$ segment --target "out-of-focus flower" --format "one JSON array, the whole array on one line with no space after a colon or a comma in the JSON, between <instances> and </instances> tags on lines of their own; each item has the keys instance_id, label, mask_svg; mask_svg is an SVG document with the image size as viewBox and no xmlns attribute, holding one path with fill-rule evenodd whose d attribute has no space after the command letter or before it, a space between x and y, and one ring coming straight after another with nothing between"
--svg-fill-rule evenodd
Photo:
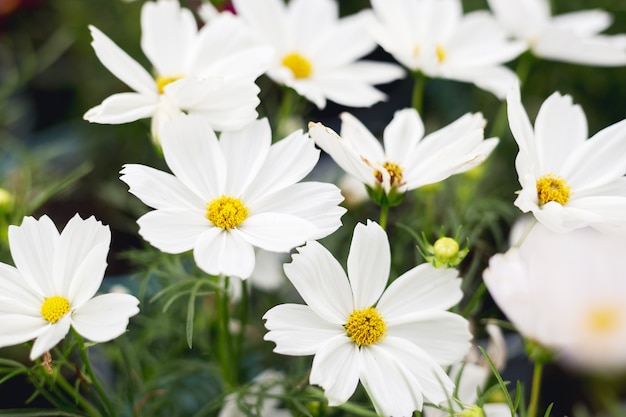
<instances>
[{"instance_id":1,"label":"out-of-focus flower","mask_svg":"<svg viewBox=\"0 0 626 417\"><path fill-rule=\"evenodd\" d=\"M461 0L372 0L372 6L377 17L377 23L371 28L371 32L378 43L398 61L413 71L420 71L430 77L451 79L471 83L494 94L500 98L504 98L509 89L515 85L517 77L511 70L501 65L515 58L525 50L525 43L518 41L511 41L492 15L485 11L477 11L463 15Z\"/></svg>"},{"instance_id":2,"label":"out-of-focus flower","mask_svg":"<svg viewBox=\"0 0 626 417\"><path fill-rule=\"evenodd\" d=\"M524 41L533 54L542 58L579 64L602 66L617 66L626 65L626 37L622 35L609 36L598 34L610 26L613 17L607 12L602 10L586 10L563 14L552 17L549 0L487 0L497 19L508 32L517 39Z\"/></svg>"},{"instance_id":3,"label":"out-of-focus flower","mask_svg":"<svg viewBox=\"0 0 626 417\"><path fill-rule=\"evenodd\" d=\"M341 168L358 179L372 190L382 192L388 196L397 195L416 188L441 181L454 174L464 172L482 163L499 142L497 138L484 139L483 129L486 122L481 114L467 114L445 127L424 137L424 126L420 117L415 109L408 108L396 112L393 119L385 129L383 135L384 148L378 140L363 124L350 114L344 112L341 116L342 121L341 136L319 123L309 123L309 134L322 149L330 155Z\"/></svg>"},{"instance_id":4,"label":"out-of-focus flower","mask_svg":"<svg viewBox=\"0 0 626 417\"><path fill-rule=\"evenodd\" d=\"M105 342L113 339L125 332L130 317L138 313L138 301L133 295L114 293L95 296L104 276L111 235L110 230L92 217L84 220L75 214L60 234L49 217L43 216L38 220L31 217L25 217L21 226L10 226L9 231L10 250L16 267L0 263L0 347L18 344L35 339L30 355L32 360L51 349L65 337L71 327L80 335L94 342Z\"/></svg>"},{"instance_id":5,"label":"out-of-focus flower","mask_svg":"<svg viewBox=\"0 0 626 417\"><path fill-rule=\"evenodd\" d=\"M385 99L385 94L372 86L385 83L404 77L404 70L398 66L388 63L358 60L375 49L377 43L368 35L367 28L372 22L371 11L366 10L351 16L339 18L338 3L332 0L292 0L287 4L282 0L233 0L236 12L256 34L260 43L274 47L274 60L266 73L276 82L290 87L320 108L324 108L328 100L351 107L366 107Z\"/></svg>"},{"instance_id":6,"label":"out-of-focus flower","mask_svg":"<svg viewBox=\"0 0 626 417\"><path fill-rule=\"evenodd\" d=\"M599 370L624 369L626 365L626 308L626 282L620 261L626 250L626 243L622 237L611 234L604 234L591 228L582 228L566 233L555 233L541 224L536 224L519 248L512 248L506 253L493 256L483 274L484 281L496 303L521 334L528 339L556 351L562 359L578 366Z\"/></svg>"},{"instance_id":7,"label":"out-of-focus flower","mask_svg":"<svg viewBox=\"0 0 626 417\"><path fill-rule=\"evenodd\" d=\"M307 241L327 236L338 228L345 209L337 205L343 200L339 189L333 184L299 181L313 169L319 158L319 152L310 138L300 130L271 146L271 131L267 119L256 120L240 131L222 132L219 141L207 121L196 116L184 116L170 122L164 127L161 139L165 160L174 176L145 166L130 164L123 167L121 179L130 186L130 192L155 209L138 219L140 235L155 247L166 253L180 253L193 249L196 264L207 273L248 278L255 267L254 247L276 252L286 252Z\"/></svg>"},{"instance_id":8,"label":"out-of-focus flower","mask_svg":"<svg viewBox=\"0 0 626 417\"><path fill-rule=\"evenodd\" d=\"M561 232L587 226L605 230L624 230L626 226L626 129L626 119L600 131L588 140L587 122L584 112L578 105L573 105L571 97L554 93L543 103L536 117L534 130L521 103L519 89L514 89L507 98L509 125L519 148L515 164L522 189L514 203L523 213L532 212L536 219L554 231Z\"/></svg>"},{"instance_id":9,"label":"out-of-focus flower","mask_svg":"<svg viewBox=\"0 0 626 417\"><path fill-rule=\"evenodd\" d=\"M265 339L276 343L275 352L287 355L314 355L309 382L323 388L331 406L342 404L350 398L360 380L368 393L378 413L385 416L410 416L414 410L422 410L424 399L438 403L446 399L454 389L454 384L441 367L458 361L468 352L470 335L467 321L459 315L446 311L461 299L460 279L454 269L437 269L428 264L419 265L396 279L385 289L389 276L391 254L386 233L378 224L368 221L367 225L360 224L356 226L347 261L347 275L332 254L317 242L309 242L293 256L293 261L285 266L286 275L308 305L286 304L276 306L265 314L267 332Z\"/></svg>"},{"instance_id":10,"label":"out-of-focus flower","mask_svg":"<svg viewBox=\"0 0 626 417\"><path fill-rule=\"evenodd\" d=\"M258 88L253 81L267 69L271 56L271 49L252 46L252 38L243 24L227 12L199 30L191 11L183 8L174 0L147 1L142 7L141 18L142 36L141 43L142 49L154 67L154 77L97 28L90 26L93 39L92 46L103 65L135 91L112 95L86 113L83 118L91 122L109 124L125 123L144 118L152 118L152 133L156 139L165 122L180 115L184 112L204 116L214 130L236 130L257 118Z\"/></svg>"},{"instance_id":11,"label":"out-of-focus flower","mask_svg":"<svg viewBox=\"0 0 626 417\"><path fill-rule=\"evenodd\" d=\"M250 386L243 394L233 393L227 397L218 417L246 417L252 414L261 417L290 417L293 415L288 410L280 408L280 400L274 396L280 395L284 395L284 390L280 382L283 378L283 374L273 370L265 370L255 377Z\"/></svg>"},{"instance_id":12,"label":"out-of-focus flower","mask_svg":"<svg viewBox=\"0 0 626 417\"><path fill-rule=\"evenodd\" d=\"M337 184L340 189L345 199L344 203L348 208L352 207L352 208L356 207L365 202L369 199L368 193L362 182L350 174L344 173L338 180Z\"/></svg>"},{"instance_id":13,"label":"out-of-focus flower","mask_svg":"<svg viewBox=\"0 0 626 417\"><path fill-rule=\"evenodd\" d=\"M9 213L13 210L15 203L15 198L13 194L4 188L0 188L0 214L5 213Z\"/></svg>"}]
</instances>

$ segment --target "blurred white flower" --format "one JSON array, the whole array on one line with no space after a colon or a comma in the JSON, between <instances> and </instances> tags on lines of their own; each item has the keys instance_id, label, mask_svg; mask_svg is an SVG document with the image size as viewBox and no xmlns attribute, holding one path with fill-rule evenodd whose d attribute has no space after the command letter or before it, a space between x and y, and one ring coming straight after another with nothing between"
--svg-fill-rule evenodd
<instances>
[{"instance_id":1,"label":"blurred white flower","mask_svg":"<svg viewBox=\"0 0 626 417\"><path fill-rule=\"evenodd\" d=\"M479 11L463 14L461 0L372 0L372 4L377 20L370 30L378 43L397 60L412 71L420 71L430 77L449 79L471 83L494 94L499 98L504 98L507 92L517 81L517 76L509 69L501 65L515 58L525 50L525 43L518 41L511 41L492 15L486 11Z\"/></svg>"},{"instance_id":2,"label":"blurred white flower","mask_svg":"<svg viewBox=\"0 0 626 417\"><path fill-rule=\"evenodd\" d=\"M135 91L112 95L86 113L83 118L91 122L107 124L121 124L144 118L152 118L152 134L157 139L161 128L165 122L184 113L197 114L205 117L214 130L237 130L257 118L256 107L259 103L258 95L259 89L253 81L267 69L271 58L271 49L252 46L252 38L243 24L231 15L226 13L198 30L194 15L187 9L181 8L177 0L146 1L141 10L142 49L154 68L154 77L98 29L90 25L93 40L92 45L98 57L105 67Z\"/></svg>"},{"instance_id":3,"label":"blurred white flower","mask_svg":"<svg viewBox=\"0 0 626 417\"><path fill-rule=\"evenodd\" d=\"M425 136L423 122L415 109L408 108L396 112L393 119L385 129L383 135L384 147L364 125L349 113L341 114L342 124L340 136L320 123L309 123L309 134L322 149L329 154L342 169L373 189L382 188L388 194L393 190L400 193L444 180L452 175L466 171L482 163L499 142L497 138L484 139L483 130L485 121L481 114L467 114L442 129Z\"/></svg>"},{"instance_id":4,"label":"blurred white flower","mask_svg":"<svg viewBox=\"0 0 626 417\"><path fill-rule=\"evenodd\" d=\"M351 16L339 18L338 5L335 0L292 0L287 4L282 0L234 0L233 3L237 13L257 35L260 43L274 47L274 60L266 74L276 82L290 87L320 108L325 108L327 100L351 107L366 107L385 99L386 95L372 85L386 83L404 77L404 70L395 64L358 60L375 49L377 45L366 30L372 22L371 11L365 10Z\"/></svg>"},{"instance_id":5,"label":"blurred white flower","mask_svg":"<svg viewBox=\"0 0 626 417\"><path fill-rule=\"evenodd\" d=\"M624 370L626 366L626 285L623 266L620 262L626 251L626 241L620 236L604 234L591 228L582 228L566 233L554 233L541 224L536 224L519 248L512 248L506 253L493 256L483 274L484 281L496 303L523 336L557 352L562 360L581 367L598 370Z\"/></svg>"},{"instance_id":6,"label":"blurred white flower","mask_svg":"<svg viewBox=\"0 0 626 417\"><path fill-rule=\"evenodd\" d=\"M332 254L317 242L309 242L298 250L290 264L285 265L286 274L307 305L283 304L270 309L264 316L268 331L264 339L276 342L275 353L295 356L314 355L309 382L323 388L331 406L342 404L350 398L360 380L370 397L378 413L385 416L411 416L414 410L422 410L424 399L438 403L446 399L454 389L454 384L441 367L461 360L468 350L471 336L467 321L459 315L446 311L461 299L460 280L455 269L437 269L429 264L422 264L401 275L386 288L390 270L390 248L386 233L378 224L368 221L367 225L360 224L356 226L347 261L347 275Z\"/></svg>"},{"instance_id":7,"label":"blurred white flower","mask_svg":"<svg viewBox=\"0 0 626 417\"><path fill-rule=\"evenodd\" d=\"M562 232L586 226L604 230L626 230L626 127L626 119L600 131L588 140L587 120L581 107L573 104L571 97L554 93L543 103L536 117L534 130L521 103L519 89L514 89L507 98L509 125L519 148L515 164L522 189L514 203L523 213L532 212L538 221L555 231Z\"/></svg>"},{"instance_id":8,"label":"blurred white flower","mask_svg":"<svg viewBox=\"0 0 626 417\"><path fill-rule=\"evenodd\" d=\"M15 345L35 339L30 355L31 360L37 358L60 342L72 327L78 334L94 342L104 342L114 339L125 332L130 318L139 312L137 298L128 294L113 293L95 296L104 276L111 235L109 228L92 217L84 220L75 214L60 234L50 218L44 215L38 220L31 217L24 218L22 226L9 226L9 245L16 268L0 262L0 347Z\"/></svg>"},{"instance_id":9,"label":"blurred white flower","mask_svg":"<svg viewBox=\"0 0 626 417\"><path fill-rule=\"evenodd\" d=\"M249 278L255 266L254 247L276 252L286 252L308 240L323 238L340 227L344 208L337 206L344 199L336 185L314 182L298 182L316 166L320 151L316 149L312 140L301 131L297 131L271 146L271 131L267 119L256 120L241 130L222 133L219 140L205 119L194 116L184 116L166 123L161 139L165 160L173 175L140 165L130 164L123 167L121 179L129 185L130 191L155 210L144 215L138 221L140 235L155 247L166 253L180 253L193 249L196 264L208 274Z\"/></svg>"},{"instance_id":10,"label":"blurred white flower","mask_svg":"<svg viewBox=\"0 0 626 417\"><path fill-rule=\"evenodd\" d=\"M525 42L528 48L537 56L543 58L579 64L602 66L617 66L626 65L626 37L622 35L604 35L598 34L610 26L612 22L612 17L608 12L601 10L586 10L563 14L552 17L549 0L488 0L489 5L498 20L509 33L516 38Z\"/></svg>"},{"instance_id":11,"label":"blurred white flower","mask_svg":"<svg viewBox=\"0 0 626 417\"><path fill-rule=\"evenodd\" d=\"M272 370L265 370L255 377L250 386L243 394L236 393L232 394L227 397L218 417L246 417L252 414L259 417L290 417L293 415L287 410L279 407L281 401L274 396L280 395L284 395L284 389L280 382L284 377L282 373Z\"/></svg>"}]
</instances>

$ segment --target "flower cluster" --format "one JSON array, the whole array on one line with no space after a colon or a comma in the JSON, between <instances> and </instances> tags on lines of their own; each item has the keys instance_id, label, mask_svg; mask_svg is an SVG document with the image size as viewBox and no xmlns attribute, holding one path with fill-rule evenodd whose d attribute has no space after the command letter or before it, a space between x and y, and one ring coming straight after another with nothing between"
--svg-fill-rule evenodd
<instances>
[{"instance_id":1,"label":"flower cluster","mask_svg":"<svg viewBox=\"0 0 626 417\"><path fill-rule=\"evenodd\" d=\"M552 16L548 0L488 0L490 9L464 13L461 0L370 0L371 6L346 15L336 0L234 0L226 7L208 3L193 11L175 0L145 0L140 7L141 49L151 68L146 69L93 24L89 26L93 49L100 62L132 91L114 93L84 114L85 121L101 124L122 124L150 118L152 163L128 159L119 169L126 218L146 244L128 255L146 276L138 288L96 296L104 277L112 232L94 218L75 215L60 233L48 215L24 217L21 226L9 226L7 240L15 267L0 262L0 348L31 342L30 359L44 366L31 371L38 392L66 415L139 415L152 398L171 395L159 383L133 384L169 367L186 368L182 362L160 364L157 372L143 372L141 354L117 355L131 382L127 400L111 401L87 355L88 347L123 336L142 299L145 312L129 328L146 330L149 348L159 351L157 333L169 332L192 348L203 331L201 361L208 364L212 396L196 415L240 416L351 415L398 417L457 415L465 417L538 416L541 369L551 359L593 374L626 369L626 284L618 261L626 248L626 119L589 135L587 117L571 95L549 92L532 124L522 100L531 61L540 58L606 67L626 65L626 37L600 34L610 23L610 14L596 9ZM491 321L505 319L525 343L536 370L528 406L520 408L521 391L514 400L500 373L506 360L503 336ZM487 109L472 108L436 118L424 85L432 80L466 90L485 89L487 98L503 106L487 135ZM514 201L485 200L481 181L493 177L506 187L506 178L491 163L506 140L518 149L515 161L498 160L517 174L520 186ZM52 356L69 361L72 348L80 350L82 366L74 365L75 385L52 363ZM402 103L376 117L346 108L370 108L386 100ZM20 202L0 192L0 220ZM394 85L406 81L414 86L409 99L393 97ZM351 178L358 192L334 184L341 174ZM310 363L274 359L276 355L313 357ZM165 318L185 298L184 317ZM485 332L496 341L486 350L478 347ZM512 229L510 244L501 242L503 224ZM525 66L517 73L507 65L515 59ZM487 290L499 308L484 303ZM152 319L150 305L163 301ZM513 215L490 218L499 209Z\"/></svg>"}]
</instances>

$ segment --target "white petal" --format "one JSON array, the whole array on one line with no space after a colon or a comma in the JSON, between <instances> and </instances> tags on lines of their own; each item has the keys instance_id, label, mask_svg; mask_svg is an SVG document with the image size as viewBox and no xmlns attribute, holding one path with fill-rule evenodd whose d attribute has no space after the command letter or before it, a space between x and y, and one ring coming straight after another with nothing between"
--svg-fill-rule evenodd
<instances>
[{"instance_id":1,"label":"white petal","mask_svg":"<svg viewBox=\"0 0 626 417\"><path fill-rule=\"evenodd\" d=\"M499 99L504 99L509 92L518 85L519 80L516 74L508 68L504 66L460 67L454 67L446 68L444 73L440 75L433 74L433 76L441 76L445 78L472 83L478 87L492 93Z\"/></svg>"},{"instance_id":2,"label":"white petal","mask_svg":"<svg viewBox=\"0 0 626 417\"><path fill-rule=\"evenodd\" d=\"M35 290L29 286L29 282L24 279L15 267L0 262L0 297L10 298L28 308L39 310L43 297L39 288Z\"/></svg>"},{"instance_id":3,"label":"white petal","mask_svg":"<svg viewBox=\"0 0 626 417\"><path fill-rule=\"evenodd\" d=\"M190 53L193 47L197 31L197 25L191 11L180 7L177 1L162 1L144 3L141 13L141 27L142 31L141 46L143 51L154 66L159 75L168 76L188 75L179 73L188 69L190 62Z\"/></svg>"},{"instance_id":4,"label":"white petal","mask_svg":"<svg viewBox=\"0 0 626 417\"><path fill-rule=\"evenodd\" d=\"M0 347L3 347L15 345L29 341L37 337L41 334L46 331L50 323L44 320L41 316L37 317L32 317L19 314L0 314L0 328L2 328L2 332L0 334Z\"/></svg>"},{"instance_id":5,"label":"white petal","mask_svg":"<svg viewBox=\"0 0 626 417\"><path fill-rule=\"evenodd\" d=\"M110 245L111 235L109 227L104 225L92 216L84 221L77 213L66 225L60 236L53 267L53 272L57 287L60 291L59 295L67 297L73 308L92 297L100 286L107 265L106 260Z\"/></svg>"},{"instance_id":6,"label":"white petal","mask_svg":"<svg viewBox=\"0 0 626 417\"><path fill-rule=\"evenodd\" d=\"M448 309L460 301L463 295L460 287L461 281L458 277L458 273L454 268L444 269L436 268L430 264L425 263L419 265L408 271L391 283L382 296L377 306L383 316L390 320L421 311L434 310L444 310Z\"/></svg>"},{"instance_id":7,"label":"white petal","mask_svg":"<svg viewBox=\"0 0 626 417\"><path fill-rule=\"evenodd\" d=\"M347 262L347 269L354 300L354 307L358 310L373 306L380 297L386 286L389 276L391 258L388 237L384 230L376 223L368 220L366 225L359 223L355 227Z\"/></svg>"},{"instance_id":8,"label":"white petal","mask_svg":"<svg viewBox=\"0 0 626 417\"><path fill-rule=\"evenodd\" d=\"M224 189L224 183L226 176L226 166L218 140L210 125L203 118L196 116L182 116L167 123L163 128L160 139L163 149L164 157L168 166L180 181L195 193L209 201L220 196Z\"/></svg>"},{"instance_id":9,"label":"white petal","mask_svg":"<svg viewBox=\"0 0 626 417\"><path fill-rule=\"evenodd\" d=\"M72 325L79 334L91 341L96 342L106 342L119 336L125 332L128 324L129 318L135 315L139 312L138 306L139 300L132 295L126 294L111 293L97 296L93 298L72 313Z\"/></svg>"},{"instance_id":10,"label":"white petal","mask_svg":"<svg viewBox=\"0 0 626 417\"><path fill-rule=\"evenodd\" d=\"M303 299L312 309L318 315L328 322L342 326L354 309L351 291L347 277L341 266L328 250L315 241L309 241L305 246L298 248L298 254L294 254L291 263L284 265L285 273Z\"/></svg>"},{"instance_id":11,"label":"white petal","mask_svg":"<svg viewBox=\"0 0 626 417\"><path fill-rule=\"evenodd\" d=\"M595 9L597 10L583 10L561 14L552 18L551 23L552 26L573 31L580 35L592 35L603 31L609 27L613 20L611 14L603 10Z\"/></svg>"},{"instance_id":12,"label":"white petal","mask_svg":"<svg viewBox=\"0 0 626 417\"><path fill-rule=\"evenodd\" d=\"M150 74L140 65L103 33L95 27L90 25L89 27L93 40L92 45L97 56L104 66L114 75L134 90L144 95L156 98L158 93L156 83Z\"/></svg>"},{"instance_id":13,"label":"white petal","mask_svg":"<svg viewBox=\"0 0 626 417\"><path fill-rule=\"evenodd\" d=\"M158 210L150 212L139 218L137 222L140 228L139 233L143 238L158 249L167 253L183 253L193 248L196 244L201 234L208 230L211 226L210 222L204 217L203 213L196 211L180 209L170 209L168 210Z\"/></svg>"},{"instance_id":14,"label":"white petal","mask_svg":"<svg viewBox=\"0 0 626 417\"><path fill-rule=\"evenodd\" d=\"M257 0L234 0L233 3L237 12L252 29L260 39L271 44L280 51L291 41L285 35L288 29L287 22L287 13L285 3L279 0L271 0L260 2Z\"/></svg>"},{"instance_id":15,"label":"white petal","mask_svg":"<svg viewBox=\"0 0 626 417\"><path fill-rule=\"evenodd\" d=\"M280 213L261 213L252 215L248 218L238 228L242 237L251 244L266 250L277 252L287 252L295 247L303 244L317 232L315 225L304 219L292 215Z\"/></svg>"},{"instance_id":16,"label":"white petal","mask_svg":"<svg viewBox=\"0 0 626 417\"><path fill-rule=\"evenodd\" d=\"M50 218L44 215L38 221L32 217L25 217L21 226L9 226L8 234L12 258L19 272L28 283L30 287L40 295L50 296L59 295L60 288L56 288L52 270L55 260L56 250L60 236L56 227Z\"/></svg>"},{"instance_id":17,"label":"white petal","mask_svg":"<svg viewBox=\"0 0 626 417\"><path fill-rule=\"evenodd\" d=\"M344 112L339 115L342 121L341 130L341 136L358 155L360 158L362 157L373 162L383 162L385 159L385 152L380 142L367 128L362 122L349 113ZM369 176L372 176L371 171Z\"/></svg>"},{"instance_id":18,"label":"white petal","mask_svg":"<svg viewBox=\"0 0 626 417\"><path fill-rule=\"evenodd\" d=\"M252 274L255 264L255 256L253 246L236 230L227 231L219 228L213 227L201 235L194 249L194 258L198 266L207 273L213 275L221 275L238 277L244 279L248 278Z\"/></svg>"},{"instance_id":19,"label":"white petal","mask_svg":"<svg viewBox=\"0 0 626 417\"><path fill-rule=\"evenodd\" d=\"M520 150L520 155L524 155L531 160L537 160L538 158L535 143L534 131L525 109L522 104L519 86L511 90L507 96L507 110L509 125L514 138L518 145ZM518 169L518 174L521 172Z\"/></svg>"},{"instance_id":20,"label":"white petal","mask_svg":"<svg viewBox=\"0 0 626 417\"><path fill-rule=\"evenodd\" d=\"M424 134L424 126L421 118L419 114L415 109L409 108L396 111L392 120L385 129L383 134L385 151L390 161L398 162L405 161L407 157L421 140Z\"/></svg>"},{"instance_id":21,"label":"white petal","mask_svg":"<svg viewBox=\"0 0 626 417\"><path fill-rule=\"evenodd\" d=\"M265 326L269 331L263 338L275 343L274 353L298 356L315 354L329 339L346 333L342 326L327 322L313 312L309 306L294 304L284 304L273 307L262 317L266 321Z\"/></svg>"},{"instance_id":22,"label":"white petal","mask_svg":"<svg viewBox=\"0 0 626 417\"><path fill-rule=\"evenodd\" d=\"M288 12L287 18L290 25L290 36L294 38L290 41L295 48L312 53L324 48L328 43L325 35L331 32L334 34L339 31L340 22L338 21L339 13L337 2L326 0L295 0L289 3L287 8ZM351 39L340 38L337 33L336 43L340 43L344 46L343 41L349 42ZM350 36L347 30L341 31L344 37ZM330 55L338 55L333 49L327 53ZM349 48L339 48L340 51L350 49ZM370 47L372 50L375 45ZM358 42L362 42L361 38Z\"/></svg>"},{"instance_id":23,"label":"white petal","mask_svg":"<svg viewBox=\"0 0 626 417\"><path fill-rule=\"evenodd\" d=\"M359 379L361 364L359 348L349 337L342 335L329 340L319 348L313 360L309 382L313 384L321 386L324 390L330 406L335 406L346 402L354 392L358 383Z\"/></svg>"},{"instance_id":24,"label":"white petal","mask_svg":"<svg viewBox=\"0 0 626 417\"><path fill-rule=\"evenodd\" d=\"M50 350L54 347L66 336L69 331L71 322L70 315L67 314L55 323L48 326L36 339L30 354L30 359L33 360L39 357L45 352Z\"/></svg>"},{"instance_id":25,"label":"white petal","mask_svg":"<svg viewBox=\"0 0 626 417\"><path fill-rule=\"evenodd\" d=\"M129 186L129 192L135 195L145 204L156 209L165 209L172 208L198 210L203 209L207 202L194 193L181 182L178 178L171 174L157 170L153 168L136 164L126 164L120 172L123 175L119 178Z\"/></svg>"},{"instance_id":26,"label":"white petal","mask_svg":"<svg viewBox=\"0 0 626 417\"><path fill-rule=\"evenodd\" d=\"M156 110L158 101L157 96L139 93L118 93L107 98L99 105L88 110L84 115L84 119L92 123L109 124L122 124L153 116Z\"/></svg>"},{"instance_id":27,"label":"white petal","mask_svg":"<svg viewBox=\"0 0 626 417\"><path fill-rule=\"evenodd\" d=\"M459 361L467 354L471 346L470 342L472 335L469 330L469 323L462 316L446 311L432 311L421 313L416 313L412 317L406 316L399 320L395 318L387 321L387 336L399 337L412 342L431 356L435 362L441 365L449 365ZM384 318L388 317L381 311Z\"/></svg>"}]
</instances>

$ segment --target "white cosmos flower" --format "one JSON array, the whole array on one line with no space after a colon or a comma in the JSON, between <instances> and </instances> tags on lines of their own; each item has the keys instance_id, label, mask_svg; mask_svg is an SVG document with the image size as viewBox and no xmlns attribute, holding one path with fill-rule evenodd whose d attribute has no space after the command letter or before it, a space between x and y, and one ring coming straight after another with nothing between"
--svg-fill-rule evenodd
<instances>
[{"instance_id":1,"label":"white cosmos flower","mask_svg":"<svg viewBox=\"0 0 626 417\"><path fill-rule=\"evenodd\" d=\"M586 10L563 14L552 17L549 0L488 0L489 5L498 20L507 31L516 38L525 42L528 48L537 56L543 58L580 64L603 66L617 66L626 65L626 38L622 35L609 36L598 34L610 26L612 19L610 14L602 10Z\"/></svg>"},{"instance_id":2,"label":"white cosmos flower","mask_svg":"<svg viewBox=\"0 0 626 417\"><path fill-rule=\"evenodd\" d=\"M342 123L340 136L320 123L310 123L309 134L322 149L330 155L341 168L371 188L383 188L387 194L393 189L402 192L443 180L454 174L464 172L482 163L498 143L497 137L484 140L483 131L485 121L481 114L467 114L442 129L425 136L423 122L415 109L407 108L396 112L393 119L385 129L383 135L384 147L362 123L348 113L341 114Z\"/></svg>"},{"instance_id":3,"label":"white cosmos flower","mask_svg":"<svg viewBox=\"0 0 626 417\"><path fill-rule=\"evenodd\" d=\"M259 102L257 96L259 89L253 81L267 69L271 55L271 49L252 46L252 38L243 24L231 15L225 13L198 30L194 15L187 9L181 8L177 0L146 1L141 10L141 25L142 29L141 48L153 66L154 77L97 28L90 26L93 39L92 45L98 57L105 67L135 91L112 95L86 113L83 118L91 122L109 124L125 123L144 118L152 118L152 132L156 138L164 122L178 116L181 112L203 115L215 130L226 130L239 129L257 117L255 108Z\"/></svg>"},{"instance_id":4,"label":"white cosmos flower","mask_svg":"<svg viewBox=\"0 0 626 417\"><path fill-rule=\"evenodd\" d=\"M194 116L185 116L171 121L164 127L161 139L165 161L174 175L140 165L125 165L120 178L130 186L130 191L155 210L144 215L138 221L140 235L154 246L167 253L180 253L193 249L196 262L200 268L210 274L248 278L253 271L255 264L254 247L276 252L286 252L308 240L322 238L336 230L341 224L340 218L346 210L338 205L343 199L339 189L331 184L312 182L297 183L313 169L319 158L319 151L305 133L297 131L271 146L271 131L267 119L256 120L241 130L221 133L219 141L205 119Z\"/></svg>"},{"instance_id":5,"label":"white cosmos flower","mask_svg":"<svg viewBox=\"0 0 626 417\"><path fill-rule=\"evenodd\" d=\"M0 262L0 347L18 344L35 339L30 355L32 360L51 349L65 337L71 327L82 336L94 342L105 342L113 339L125 332L130 317L138 313L138 301L133 295L114 293L95 296L104 276L111 237L110 229L91 217L85 220L75 215L60 234L49 217L43 216L38 220L31 217L24 218L22 226L9 226L9 244L15 267Z\"/></svg>"},{"instance_id":6,"label":"white cosmos flower","mask_svg":"<svg viewBox=\"0 0 626 417\"><path fill-rule=\"evenodd\" d=\"M591 228L582 228L566 233L554 233L541 224L536 224L519 248L512 248L506 253L493 256L483 274L484 281L496 303L523 336L559 352L562 359L576 365L593 369L626 369L626 283L623 266L620 261L626 251L626 241L620 236L602 233Z\"/></svg>"},{"instance_id":7,"label":"white cosmos flower","mask_svg":"<svg viewBox=\"0 0 626 417\"><path fill-rule=\"evenodd\" d=\"M491 14L485 11L477 11L463 15L461 0L371 0L372 6L377 17L377 23L370 29L377 42L398 61L411 70L423 72L426 76L469 82L496 95L500 98L504 98L508 90L515 85L517 78L513 71L501 65L515 58L526 49L523 42L509 40L507 34L498 24Z\"/></svg>"},{"instance_id":8,"label":"white cosmos flower","mask_svg":"<svg viewBox=\"0 0 626 417\"><path fill-rule=\"evenodd\" d=\"M280 407L280 400L274 396L285 395L284 388L280 383L284 378L284 375L280 372L269 369L258 374L251 383L249 388L242 393L236 393L228 395L225 400L225 404L219 412L218 417L246 417L252 414L261 417L291 417L292 413L286 409Z\"/></svg>"},{"instance_id":9,"label":"white cosmos flower","mask_svg":"<svg viewBox=\"0 0 626 417\"><path fill-rule=\"evenodd\" d=\"M347 276L338 261L318 242L310 242L299 248L292 261L284 267L286 274L307 305L283 304L272 308L264 316L268 332L264 338L276 344L275 353L294 356L314 355L309 382L323 388L331 406L342 404L351 397L360 379L379 414L393 417L412 416L413 410L421 410L425 399L437 403L446 399L453 392L454 384L441 367L459 361L467 353L471 336L466 319L447 310L463 298L457 271L453 269L438 269L429 264L422 264L404 273L386 288L390 267L390 250L386 232L377 224L368 220L367 225L360 224L356 226L347 261Z\"/></svg>"},{"instance_id":10,"label":"white cosmos flower","mask_svg":"<svg viewBox=\"0 0 626 417\"><path fill-rule=\"evenodd\" d=\"M581 107L573 104L571 97L554 93L543 103L536 117L534 130L521 103L519 89L514 89L507 98L509 125L519 148L516 164L521 190L514 204L524 212L532 212L537 220L553 230L562 232L586 226L607 230L624 230L626 226L626 129L626 119L600 131L588 140L587 120Z\"/></svg>"},{"instance_id":11,"label":"white cosmos flower","mask_svg":"<svg viewBox=\"0 0 626 417\"><path fill-rule=\"evenodd\" d=\"M260 43L272 46L275 50L274 59L267 73L275 82L290 87L320 108L324 108L327 100L351 107L366 107L385 99L386 95L372 86L376 84L386 83L404 77L404 71L395 64L358 60L375 49L376 44L366 31L372 17L369 10L339 19L338 4L333 0L292 0L287 4L282 0L233 0L237 13L257 35Z\"/></svg>"}]
</instances>

